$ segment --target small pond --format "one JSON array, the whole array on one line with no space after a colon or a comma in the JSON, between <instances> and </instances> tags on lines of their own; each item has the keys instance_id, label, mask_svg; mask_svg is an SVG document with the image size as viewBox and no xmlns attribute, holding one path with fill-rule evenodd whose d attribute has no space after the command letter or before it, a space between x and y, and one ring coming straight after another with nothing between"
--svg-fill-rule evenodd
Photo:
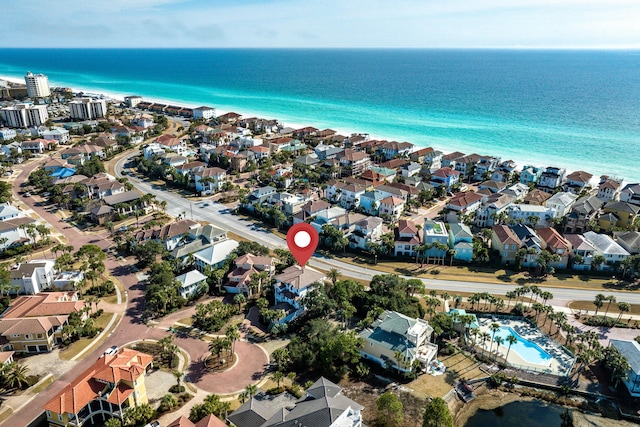
<instances>
[{"instance_id":1,"label":"small pond","mask_svg":"<svg viewBox=\"0 0 640 427\"><path fill-rule=\"evenodd\" d=\"M572 427L573 425L567 408L537 400L529 401L515 402L490 410L479 410L466 422L465 427L511 427L515 426L530 427Z\"/></svg>"}]
</instances>

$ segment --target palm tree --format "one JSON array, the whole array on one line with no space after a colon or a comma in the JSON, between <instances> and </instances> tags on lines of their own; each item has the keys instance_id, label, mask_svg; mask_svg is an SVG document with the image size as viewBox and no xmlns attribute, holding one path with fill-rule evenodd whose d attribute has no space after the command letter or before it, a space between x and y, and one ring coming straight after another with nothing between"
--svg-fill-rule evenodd
<instances>
[{"instance_id":1,"label":"palm tree","mask_svg":"<svg viewBox=\"0 0 640 427\"><path fill-rule=\"evenodd\" d=\"M630 304L626 302L618 302L617 305L619 312L619 314L617 318L617 321L620 321L621 318L623 313L625 312L629 312L631 307L630 308Z\"/></svg>"},{"instance_id":2,"label":"palm tree","mask_svg":"<svg viewBox=\"0 0 640 427\"><path fill-rule=\"evenodd\" d=\"M245 391L246 391L250 398L257 394L258 390L258 387L254 384L250 384L245 387Z\"/></svg>"},{"instance_id":3,"label":"palm tree","mask_svg":"<svg viewBox=\"0 0 640 427\"><path fill-rule=\"evenodd\" d=\"M480 332L479 328L475 327L469 330L469 334L473 337L473 342L475 346L476 344L476 339Z\"/></svg>"},{"instance_id":4,"label":"palm tree","mask_svg":"<svg viewBox=\"0 0 640 427\"><path fill-rule=\"evenodd\" d=\"M487 332L481 332L480 334L480 338L482 338L482 343L484 348L487 339L488 339L492 336Z\"/></svg>"},{"instance_id":5,"label":"palm tree","mask_svg":"<svg viewBox=\"0 0 640 427\"><path fill-rule=\"evenodd\" d=\"M611 303L615 303L616 302L616 298L614 295L610 295L606 297L606 301L608 301L607 307L604 315L606 318Z\"/></svg>"},{"instance_id":6,"label":"palm tree","mask_svg":"<svg viewBox=\"0 0 640 427\"><path fill-rule=\"evenodd\" d=\"M238 310L241 311L242 311L242 303L243 305L246 301L246 300L245 296L241 293L239 293L235 295L233 299L234 303L238 304Z\"/></svg>"},{"instance_id":7,"label":"palm tree","mask_svg":"<svg viewBox=\"0 0 640 427\"><path fill-rule=\"evenodd\" d=\"M493 324L492 322L489 328L492 332L491 340L494 341L496 332L500 329L500 325L499 324L494 322ZM490 347L489 351L491 351L492 343L490 343Z\"/></svg>"},{"instance_id":8,"label":"palm tree","mask_svg":"<svg viewBox=\"0 0 640 427\"><path fill-rule=\"evenodd\" d=\"M178 404L178 401L174 394L170 393L168 393L161 398L160 405L163 408L170 410L174 409Z\"/></svg>"},{"instance_id":9,"label":"palm tree","mask_svg":"<svg viewBox=\"0 0 640 427\"><path fill-rule=\"evenodd\" d=\"M281 371L276 371L271 375L271 379L277 382L277 388L280 389L280 383L285 376Z\"/></svg>"},{"instance_id":10,"label":"palm tree","mask_svg":"<svg viewBox=\"0 0 640 427\"><path fill-rule=\"evenodd\" d=\"M12 388L21 388L28 385L28 379L29 369L27 366L19 364L16 362L11 362L8 369L7 369L4 381L6 385Z\"/></svg>"},{"instance_id":11,"label":"palm tree","mask_svg":"<svg viewBox=\"0 0 640 427\"><path fill-rule=\"evenodd\" d=\"M603 302L608 298L605 295L601 294L597 294L593 302L596 308L594 315L597 315L598 310L603 306Z\"/></svg>"},{"instance_id":12,"label":"palm tree","mask_svg":"<svg viewBox=\"0 0 640 427\"><path fill-rule=\"evenodd\" d=\"M235 352L235 342L241 338L241 336L237 325L232 325L228 327L225 336L231 341L232 345L232 352Z\"/></svg>"},{"instance_id":13,"label":"palm tree","mask_svg":"<svg viewBox=\"0 0 640 427\"><path fill-rule=\"evenodd\" d=\"M518 340L517 339L513 334L509 334L506 338L507 343L509 344L507 354L506 353L505 359L508 360L508 356L510 351L511 346L516 343L517 343Z\"/></svg>"},{"instance_id":14,"label":"palm tree","mask_svg":"<svg viewBox=\"0 0 640 427\"><path fill-rule=\"evenodd\" d=\"M334 286L340 276L341 275L338 269L334 268L331 268L327 273L327 279L328 277L331 281Z\"/></svg>"}]
</instances>

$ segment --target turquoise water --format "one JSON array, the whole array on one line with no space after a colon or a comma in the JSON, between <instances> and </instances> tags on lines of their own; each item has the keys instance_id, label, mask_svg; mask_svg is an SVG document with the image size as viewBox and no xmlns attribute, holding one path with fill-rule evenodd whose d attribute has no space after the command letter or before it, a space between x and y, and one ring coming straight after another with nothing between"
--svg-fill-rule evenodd
<instances>
[{"instance_id":1,"label":"turquoise water","mask_svg":"<svg viewBox=\"0 0 640 427\"><path fill-rule=\"evenodd\" d=\"M640 182L640 108L640 51L405 50L187 49L0 49L0 75L20 77L28 70L47 74L52 84L120 94L140 94L146 97L193 105L210 105L222 112L233 110L241 113L280 119L286 123L327 127L342 131L365 132L377 137L409 141L421 146L431 145L444 151L459 150L468 153L493 154L522 163L563 166L572 170L583 169L597 175L605 173Z\"/></svg>"},{"instance_id":2,"label":"turquoise water","mask_svg":"<svg viewBox=\"0 0 640 427\"><path fill-rule=\"evenodd\" d=\"M509 351L515 352L528 362L541 365L548 365L552 357L545 351L536 344L523 338L519 335L510 327L502 326L495 334L494 338L500 336L504 340L503 345L508 348L508 343L505 339L510 335L516 336L517 342L511 346L511 350Z\"/></svg>"}]
</instances>

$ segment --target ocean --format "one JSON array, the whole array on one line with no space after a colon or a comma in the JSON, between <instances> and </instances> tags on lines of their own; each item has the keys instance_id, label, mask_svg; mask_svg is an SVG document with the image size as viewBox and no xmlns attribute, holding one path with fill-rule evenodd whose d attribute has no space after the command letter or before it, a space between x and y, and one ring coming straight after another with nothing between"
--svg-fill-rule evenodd
<instances>
[{"instance_id":1,"label":"ocean","mask_svg":"<svg viewBox=\"0 0 640 427\"><path fill-rule=\"evenodd\" d=\"M234 111L246 115L280 119L286 124L307 125L347 132L360 132L391 140L408 141L420 146L431 146L446 152L457 151L499 156L504 160L511 159L521 164L550 165L624 178L628 181L640 181L640 51L498 50L252 49L0 49L0 76L22 77L28 71L47 74L51 84L121 95L138 94L151 99L159 99L190 106L208 105L221 112Z\"/></svg>"}]
</instances>

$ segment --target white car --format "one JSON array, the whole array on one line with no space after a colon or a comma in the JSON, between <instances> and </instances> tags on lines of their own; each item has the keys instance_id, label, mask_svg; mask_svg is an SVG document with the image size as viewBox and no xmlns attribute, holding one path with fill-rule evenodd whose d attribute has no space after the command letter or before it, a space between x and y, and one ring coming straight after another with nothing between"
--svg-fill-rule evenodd
<instances>
[{"instance_id":1,"label":"white car","mask_svg":"<svg viewBox=\"0 0 640 427\"><path fill-rule=\"evenodd\" d=\"M118 348L117 346L113 346L109 348L103 353L106 355L114 355L118 353Z\"/></svg>"}]
</instances>

